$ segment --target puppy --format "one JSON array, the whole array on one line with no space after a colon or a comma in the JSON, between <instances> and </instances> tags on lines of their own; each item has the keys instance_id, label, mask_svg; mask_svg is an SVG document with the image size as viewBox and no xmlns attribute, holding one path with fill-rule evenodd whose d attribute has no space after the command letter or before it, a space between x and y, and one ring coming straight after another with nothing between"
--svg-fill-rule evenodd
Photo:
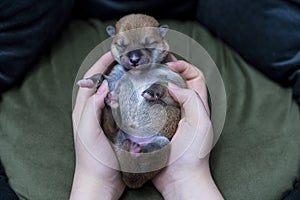
<instances>
[{"instance_id":1,"label":"puppy","mask_svg":"<svg viewBox=\"0 0 300 200\"><path fill-rule=\"evenodd\" d=\"M106 105L103 111L102 120L101 124L105 134L112 143L119 162L123 180L128 187L133 188L139 188L147 181L153 178L159 171L158 169L151 170L151 163L156 163L160 168L164 167L168 160L169 149L165 148L176 131L181 115L179 106L168 93L167 84L170 82L184 88L187 87L185 80L178 74L169 69L163 64L168 56L169 46L165 38L168 29L168 25L161 25L152 17L140 14L131 14L120 19L115 26L108 26L106 30L113 39L111 49L114 57L118 64L114 66L109 75L97 74L87 79L82 80L77 83L81 87L97 87L105 78L108 82L110 92L106 99ZM148 161L143 160L141 153L152 153L151 157L147 157ZM155 156L157 150L164 150L159 156ZM132 169L136 169L137 173L133 172Z\"/></svg>"}]
</instances>

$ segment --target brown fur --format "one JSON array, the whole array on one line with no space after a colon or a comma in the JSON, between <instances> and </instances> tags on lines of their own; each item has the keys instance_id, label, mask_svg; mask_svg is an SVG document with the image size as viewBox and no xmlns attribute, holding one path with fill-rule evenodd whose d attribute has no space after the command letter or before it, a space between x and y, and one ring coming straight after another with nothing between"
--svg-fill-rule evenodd
<instances>
[{"instance_id":1,"label":"brown fur","mask_svg":"<svg viewBox=\"0 0 300 200\"><path fill-rule=\"evenodd\" d=\"M142 64L151 63L161 63L168 53L169 49L166 39L161 37L159 27L159 23L152 17L146 15L138 14L132 14L124 17L119 20L116 24L116 30L115 35L112 42L111 49L112 52L116 61L126 68L127 64L123 61L127 59L127 53L133 50L138 49L143 52L144 58L148 61ZM150 52L146 51L146 48L151 50Z\"/></svg>"},{"instance_id":2,"label":"brown fur","mask_svg":"<svg viewBox=\"0 0 300 200\"><path fill-rule=\"evenodd\" d=\"M141 14L131 14L126 16L125 16L119 20L116 24L116 32L118 33L134 29L145 27L158 27L159 25L159 24L156 19L150 16L145 15Z\"/></svg>"},{"instance_id":3,"label":"brown fur","mask_svg":"<svg viewBox=\"0 0 300 200\"><path fill-rule=\"evenodd\" d=\"M169 48L169 47L165 39L160 36L158 28L159 24L154 18L146 15L138 14L131 14L120 19L116 24L116 35L113 40L111 48L113 54L116 60L121 64L123 54L137 48L143 49L145 48L149 48L149 44L146 44L147 42L151 44L154 40L156 42L154 46L151 46L153 52L148 57L158 54L162 58L166 58ZM181 115L179 106L169 105L163 105L167 113L167 120L163 129L159 132L170 140L176 131L179 120L180 122ZM111 108L106 106L103 111L102 120L101 124L105 134L112 143L116 142L117 133L119 129L114 120ZM160 170L144 173L134 173L122 172L122 179L127 186L131 188L139 188L146 182L154 177ZM178 76L169 76L173 78L171 81L166 78L160 81L168 82L169 81L182 87L186 87L184 80ZM123 159L120 149L115 149L117 157L119 161L121 170L122 170L122 163L131 162ZM144 27L153 27L156 29L139 30L135 31L130 34L122 34L122 32L134 29L142 28ZM121 150L130 151L130 142L126 140L122 145ZM168 157L168 151L166 151L166 155L161 158L162 162L166 164ZM126 99L126 92L123 92L123 96L119 98L124 98ZM127 85L121 90L123 91L127 88L132 88ZM156 61L150 60L150 63ZM148 78L144 78L146 82ZM159 60L160 63L163 60Z\"/></svg>"}]
</instances>

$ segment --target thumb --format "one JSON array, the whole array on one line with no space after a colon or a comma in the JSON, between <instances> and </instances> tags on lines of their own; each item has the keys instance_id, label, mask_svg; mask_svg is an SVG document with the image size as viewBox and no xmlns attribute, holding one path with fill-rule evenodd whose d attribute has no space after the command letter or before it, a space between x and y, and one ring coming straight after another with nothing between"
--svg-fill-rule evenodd
<instances>
[{"instance_id":1,"label":"thumb","mask_svg":"<svg viewBox=\"0 0 300 200\"><path fill-rule=\"evenodd\" d=\"M79 126L78 131L80 133L87 133L83 135L89 136L87 135L97 135L101 129L100 124L101 116L101 112L105 105L104 100L109 90L108 89L107 83L108 82L104 81L103 82L97 91L94 95L88 98L84 107Z\"/></svg>"},{"instance_id":2,"label":"thumb","mask_svg":"<svg viewBox=\"0 0 300 200\"><path fill-rule=\"evenodd\" d=\"M97 91L94 96L94 104L96 111L97 116L100 116L101 118L101 112L105 105L104 100L107 95L109 91L108 84L107 80L104 80L101 85L97 90Z\"/></svg>"},{"instance_id":3,"label":"thumb","mask_svg":"<svg viewBox=\"0 0 300 200\"><path fill-rule=\"evenodd\" d=\"M105 105L105 104L104 100L108 93L109 92L108 83L105 79L97 90L95 94L88 99L85 106L85 110L83 113L91 117L92 117L91 113L93 113L97 116L93 116L95 119L100 120L101 120L101 112Z\"/></svg>"},{"instance_id":4,"label":"thumb","mask_svg":"<svg viewBox=\"0 0 300 200\"><path fill-rule=\"evenodd\" d=\"M182 118L184 118L190 123L194 125L199 119L200 118L204 117L203 114L207 112L206 111L200 98L197 94L196 92L191 89L181 88L169 82L168 87L170 95L175 99L173 100L177 101L179 103L182 109Z\"/></svg>"},{"instance_id":5,"label":"thumb","mask_svg":"<svg viewBox=\"0 0 300 200\"><path fill-rule=\"evenodd\" d=\"M210 123L209 117L202 102L200 98L194 90L190 89L181 88L173 84L169 83L168 87L170 95L180 104L181 108L182 118L179 122L177 130L171 142L172 147L171 148L169 163L174 162L188 150L200 158L199 151L199 146L203 146L203 138L207 135L207 131ZM205 146L203 149L207 147ZM204 154L206 155L206 151Z\"/></svg>"},{"instance_id":6,"label":"thumb","mask_svg":"<svg viewBox=\"0 0 300 200\"><path fill-rule=\"evenodd\" d=\"M80 122L75 140L78 151L84 153L88 152L91 157L96 160L100 163L108 167L119 170L119 165L116 159L113 151L109 141L106 137L100 125L101 117L101 112L105 105L104 100L107 95L109 90L108 86L107 81L103 81L103 82L94 95L93 95L87 100L83 110L82 116ZM83 149L79 150L81 146Z\"/></svg>"}]
</instances>

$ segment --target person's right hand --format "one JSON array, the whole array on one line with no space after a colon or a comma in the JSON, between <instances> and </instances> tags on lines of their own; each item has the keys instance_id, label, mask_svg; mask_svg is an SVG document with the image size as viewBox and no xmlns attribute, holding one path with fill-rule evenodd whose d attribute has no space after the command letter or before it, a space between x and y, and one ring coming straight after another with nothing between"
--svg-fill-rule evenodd
<instances>
[{"instance_id":1,"label":"person's right hand","mask_svg":"<svg viewBox=\"0 0 300 200\"><path fill-rule=\"evenodd\" d=\"M176 132L171 142L170 165L164 168L153 180L154 184L164 197L166 199L203 199L207 200L212 199L223 199L214 183L209 170L209 153L212 147L213 131L209 113L209 109L207 101L207 94L204 76L200 70L185 61L176 61L168 63L167 64L169 68L181 74L187 81L189 89L183 89L171 84L169 86L169 91L173 98L181 104L182 112L182 118L179 124ZM173 159L179 155L181 157Z\"/></svg>"},{"instance_id":2,"label":"person's right hand","mask_svg":"<svg viewBox=\"0 0 300 200\"><path fill-rule=\"evenodd\" d=\"M107 82L103 82L99 88L79 88L72 116L73 121L74 141L76 156L76 165L70 200L85 199L118 199L124 191L125 186L121 178L121 174L117 169L118 163L114 152L99 123L101 119L102 111L105 105L104 100L109 90ZM114 60L110 51L101 57L87 72L84 77L86 78L98 73L104 73Z\"/></svg>"}]
</instances>

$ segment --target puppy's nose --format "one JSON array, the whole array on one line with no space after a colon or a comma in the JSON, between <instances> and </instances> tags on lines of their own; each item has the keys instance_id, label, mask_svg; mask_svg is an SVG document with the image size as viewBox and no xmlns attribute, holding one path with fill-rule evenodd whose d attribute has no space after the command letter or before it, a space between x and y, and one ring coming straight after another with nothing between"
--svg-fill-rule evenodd
<instances>
[{"instance_id":1,"label":"puppy's nose","mask_svg":"<svg viewBox=\"0 0 300 200\"><path fill-rule=\"evenodd\" d=\"M132 57L131 59L130 57L130 62L131 62L133 66L137 66L140 59L141 58L136 57Z\"/></svg>"},{"instance_id":2,"label":"puppy's nose","mask_svg":"<svg viewBox=\"0 0 300 200\"><path fill-rule=\"evenodd\" d=\"M142 57L142 52L139 50L136 50L132 51L128 53L128 57L133 66L137 66L139 61L140 61L141 55Z\"/></svg>"}]
</instances>

